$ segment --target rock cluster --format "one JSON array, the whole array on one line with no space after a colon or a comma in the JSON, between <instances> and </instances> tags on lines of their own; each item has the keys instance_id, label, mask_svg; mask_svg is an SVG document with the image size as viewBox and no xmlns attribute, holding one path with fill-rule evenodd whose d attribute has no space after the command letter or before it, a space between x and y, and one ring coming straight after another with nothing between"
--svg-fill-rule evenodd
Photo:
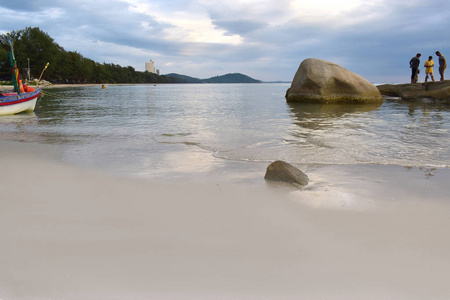
<instances>
[{"instance_id":1,"label":"rock cluster","mask_svg":"<svg viewBox=\"0 0 450 300\"><path fill-rule=\"evenodd\" d=\"M288 102L307 102L330 103L383 103L383 98L376 86L371 83L359 75L352 72L334 63L319 59L309 58L301 63L295 75L290 88L286 91L286 98Z\"/></svg>"},{"instance_id":2,"label":"rock cluster","mask_svg":"<svg viewBox=\"0 0 450 300\"><path fill-rule=\"evenodd\" d=\"M432 100L438 100L446 102L450 102L450 81L445 81L442 83L437 82L433 82L410 84L386 84L377 86L377 87L382 95L394 97L399 97L403 100L409 101L429 99Z\"/></svg>"}]
</instances>

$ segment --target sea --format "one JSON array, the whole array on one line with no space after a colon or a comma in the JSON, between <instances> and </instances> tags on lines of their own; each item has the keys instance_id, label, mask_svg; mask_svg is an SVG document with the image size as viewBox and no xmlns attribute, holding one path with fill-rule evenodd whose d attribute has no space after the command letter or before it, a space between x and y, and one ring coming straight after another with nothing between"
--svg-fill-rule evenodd
<instances>
[{"instance_id":1,"label":"sea","mask_svg":"<svg viewBox=\"0 0 450 300\"><path fill-rule=\"evenodd\" d=\"M230 170L235 168L244 174L246 169L253 170L256 164L259 170L275 160L282 160L298 166L319 165L387 165L411 167L450 168L450 105L431 101L405 102L397 98L386 98L382 104L372 105L297 104L286 102L285 95L290 83L262 83L258 84L169 84L107 85L103 90L101 85L44 89L34 113L0 117L0 138L13 141L57 146L61 151L61 160L66 163L103 170L119 176L151 178L184 178L207 177L213 174L230 174Z\"/></svg>"}]
</instances>

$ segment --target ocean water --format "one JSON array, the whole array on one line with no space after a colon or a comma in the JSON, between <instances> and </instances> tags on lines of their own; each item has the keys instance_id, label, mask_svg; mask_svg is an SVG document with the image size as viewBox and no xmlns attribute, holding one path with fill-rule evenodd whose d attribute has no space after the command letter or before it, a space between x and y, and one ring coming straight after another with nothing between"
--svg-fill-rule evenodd
<instances>
[{"instance_id":1,"label":"ocean water","mask_svg":"<svg viewBox=\"0 0 450 300\"><path fill-rule=\"evenodd\" d=\"M296 104L286 103L284 96L290 84L169 84L165 85L111 85L102 90L100 86L47 89L39 101L35 113L0 117L0 138L24 142L58 145L63 151L63 160L72 164L95 167L126 176L169 177L178 174L192 174L193 167L199 173L210 170L210 165L238 162L242 165L267 164L275 160L282 160L299 165L391 165L409 167L450 167L450 106L434 103L408 103L395 99L386 99L382 105L342 105Z\"/></svg>"}]
</instances>

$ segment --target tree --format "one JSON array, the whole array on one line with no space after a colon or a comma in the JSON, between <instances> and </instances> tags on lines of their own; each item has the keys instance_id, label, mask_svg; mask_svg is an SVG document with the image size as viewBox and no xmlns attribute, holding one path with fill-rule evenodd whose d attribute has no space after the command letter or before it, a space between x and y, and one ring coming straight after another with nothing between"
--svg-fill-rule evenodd
<instances>
[{"instance_id":1,"label":"tree","mask_svg":"<svg viewBox=\"0 0 450 300\"><path fill-rule=\"evenodd\" d=\"M16 55L16 59L19 66L27 66L28 57L30 59L31 77L38 77L45 65L49 62L51 63L45 75L51 77L57 67L53 62L57 61L60 57L61 54L65 52L63 48L58 45L47 33L45 33L38 28L28 27L21 31L20 37L16 43L15 49Z\"/></svg>"},{"instance_id":2,"label":"tree","mask_svg":"<svg viewBox=\"0 0 450 300\"><path fill-rule=\"evenodd\" d=\"M10 72L9 63L5 64L10 39L14 44L17 63L20 69L27 67L29 58L31 71L31 76L37 78L46 64L50 62L48 69L45 74L45 79L51 82L58 83L148 83L181 82L177 79L146 72L138 72L132 66L124 67L119 65L93 62L93 60L83 57L79 52L73 51L67 51L59 45L46 33L37 28L26 27L25 29L8 33L0 36L1 47L0 48L0 74L1 78Z\"/></svg>"}]
</instances>

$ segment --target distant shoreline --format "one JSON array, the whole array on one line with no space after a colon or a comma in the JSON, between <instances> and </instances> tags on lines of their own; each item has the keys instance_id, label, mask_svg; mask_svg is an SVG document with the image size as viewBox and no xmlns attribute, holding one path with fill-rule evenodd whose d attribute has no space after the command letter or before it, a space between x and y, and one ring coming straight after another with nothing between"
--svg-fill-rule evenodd
<instances>
[{"instance_id":1,"label":"distant shoreline","mask_svg":"<svg viewBox=\"0 0 450 300\"><path fill-rule=\"evenodd\" d=\"M141 85L163 85L180 84L184 84L188 85L197 84L207 85L216 84L277 84L282 83L289 84L292 82L278 81L272 82L249 83L107 83L103 84L99 83L91 84L56 84L46 85L40 86L41 89L64 88L73 87L77 87L104 86L118 86ZM0 90L10 90L14 88L12 85L0 85ZM34 85L30 87L35 87Z\"/></svg>"}]
</instances>

